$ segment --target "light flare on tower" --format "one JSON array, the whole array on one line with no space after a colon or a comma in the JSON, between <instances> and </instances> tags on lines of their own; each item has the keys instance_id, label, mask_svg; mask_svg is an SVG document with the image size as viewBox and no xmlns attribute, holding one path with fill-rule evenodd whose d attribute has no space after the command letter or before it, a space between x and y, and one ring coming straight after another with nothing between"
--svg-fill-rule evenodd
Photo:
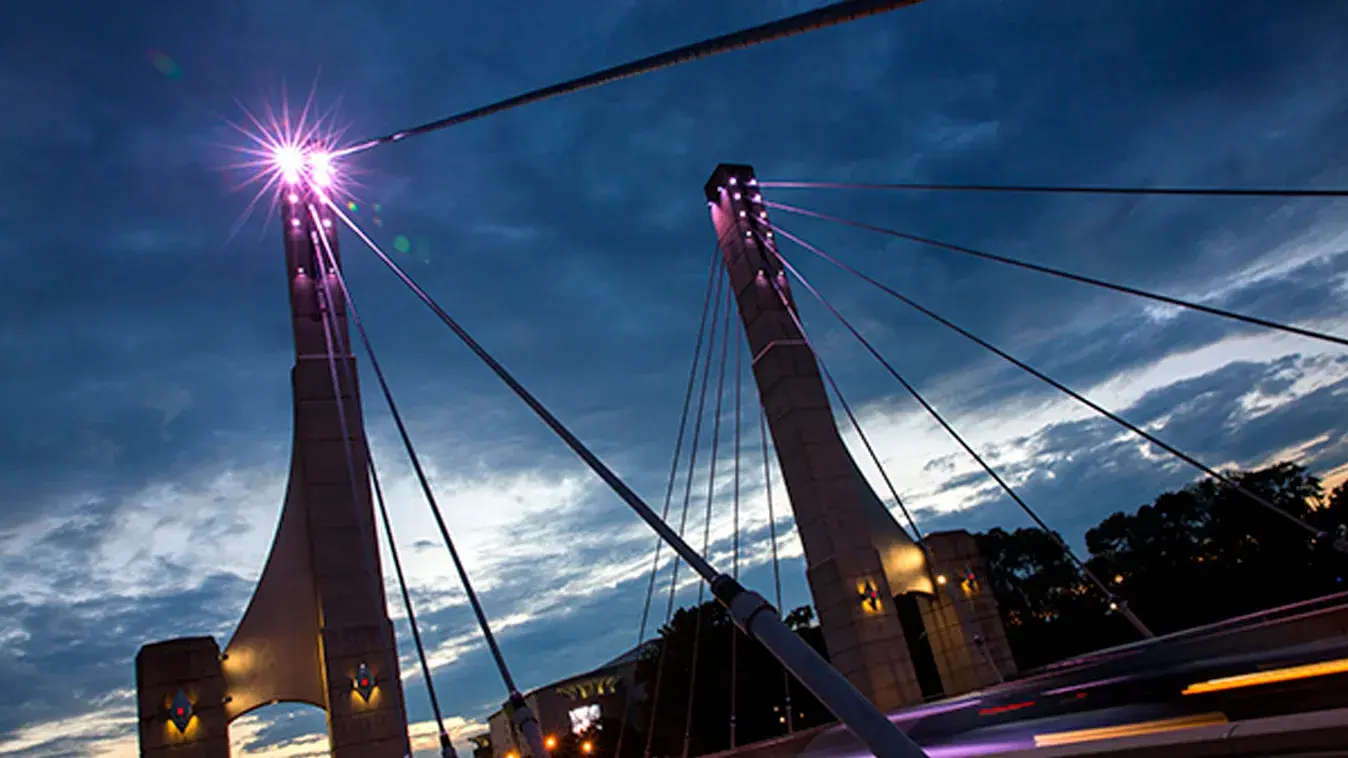
<instances>
[{"instance_id":1,"label":"light flare on tower","mask_svg":"<svg viewBox=\"0 0 1348 758\"><path fill-rule=\"evenodd\" d=\"M346 166L339 161L341 136L345 129L336 128L331 121L335 105L321 113L316 113L313 104L315 91L311 90L302 109L293 115L283 97L280 113L266 105L259 115L238 103L246 119L241 124L224 118L227 125L246 138L246 144L225 146L245 159L228 167L246 172L247 176L239 188L254 186L259 187L233 231L238 231L264 197L269 197L271 212L275 210L280 199L308 188L325 201L341 202L347 198L352 183Z\"/></svg>"}]
</instances>

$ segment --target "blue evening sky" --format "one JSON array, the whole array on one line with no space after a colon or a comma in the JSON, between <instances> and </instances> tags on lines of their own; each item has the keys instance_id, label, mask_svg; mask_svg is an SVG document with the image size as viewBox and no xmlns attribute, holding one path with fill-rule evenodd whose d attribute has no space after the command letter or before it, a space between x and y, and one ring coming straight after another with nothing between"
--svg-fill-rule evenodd
<instances>
[{"instance_id":1,"label":"blue evening sky","mask_svg":"<svg viewBox=\"0 0 1348 758\"><path fill-rule=\"evenodd\" d=\"M257 213L230 235L252 197L228 165L243 139L222 122L248 108L299 104L311 84L352 138L380 134L669 47L813 7L803 0L606 0L535 4L225 0L7 3L0 13L0 683L0 755L136 756L132 656L147 641L205 633L227 641L268 552L289 465L291 349L278 224ZM1245 0L930 0L914 8L616 83L356 156L358 221L398 255L424 286L650 501L662 498L713 240L700 187L719 161L752 163L764 179L1307 186L1348 184L1348 3ZM350 236L345 237L348 276L516 675L527 688L603 662L634 643L652 536ZM1255 466L1290 457L1337 481L1348 462L1346 361L1339 349L780 213L773 219L1215 465ZM1348 204L1326 200L1025 197L775 190L770 198L1343 334ZM1195 475L1028 377L787 243L788 254L1072 542L1109 511L1133 508ZM928 528L1024 526L1026 519L821 308L804 302L804 319L904 495ZM461 748L504 697L383 407L369 396L366 414L430 647L436 683ZM303 706L260 709L232 727L237 756L326 755L322 714ZM755 454L745 452L746 583L768 591L764 490ZM426 736L431 712L396 601L413 733ZM787 608L807 601L797 541L783 541ZM730 546L726 458L713 528L721 564Z\"/></svg>"}]
</instances>

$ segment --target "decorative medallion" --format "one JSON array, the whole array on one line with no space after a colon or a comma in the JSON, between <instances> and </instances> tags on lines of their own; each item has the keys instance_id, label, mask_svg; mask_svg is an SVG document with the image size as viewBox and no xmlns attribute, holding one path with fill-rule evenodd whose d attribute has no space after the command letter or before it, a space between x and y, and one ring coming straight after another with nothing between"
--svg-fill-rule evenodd
<instances>
[{"instance_id":1,"label":"decorative medallion","mask_svg":"<svg viewBox=\"0 0 1348 758\"><path fill-rule=\"evenodd\" d=\"M979 581L972 568L966 568L964 572L964 577L961 583L961 587L967 597L972 597L980 593L980 588Z\"/></svg>"},{"instance_id":2,"label":"decorative medallion","mask_svg":"<svg viewBox=\"0 0 1348 758\"><path fill-rule=\"evenodd\" d=\"M169 719L181 734L185 731L193 715L193 708L191 702L183 691L179 689L170 707Z\"/></svg>"},{"instance_id":3,"label":"decorative medallion","mask_svg":"<svg viewBox=\"0 0 1348 758\"><path fill-rule=\"evenodd\" d=\"M355 690L367 703L374 688L374 680L366 664L362 662L358 667L354 682Z\"/></svg>"},{"instance_id":4,"label":"decorative medallion","mask_svg":"<svg viewBox=\"0 0 1348 758\"><path fill-rule=\"evenodd\" d=\"M863 606L868 606L871 611L879 611L881 603L878 591L870 580L867 580L865 585L860 594Z\"/></svg>"}]
</instances>

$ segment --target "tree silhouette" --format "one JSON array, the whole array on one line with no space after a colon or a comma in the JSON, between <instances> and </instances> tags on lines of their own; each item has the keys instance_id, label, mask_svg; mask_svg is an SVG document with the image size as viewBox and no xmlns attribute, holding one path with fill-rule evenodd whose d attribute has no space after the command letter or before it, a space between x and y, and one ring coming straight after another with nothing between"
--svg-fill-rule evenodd
<instances>
[{"instance_id":1,"label":"tree silhouette","mask_svg":"<svg viewBox=\"0 0 1348 758\"><path fill-rule=\"evenodd\" d=\"M987 566L988 579L998 603L1010 646L1019 667L1025 669L1037 667L1060 659L1133 639L1134 633L1126 621L1108 612L1108 602L1081 574L1070 558L1049 534L1039 529L1025 528L1010 532L996 528L974 536Z\"/></svg>"},{"instance_id":2,"label":"tree silhouette","mask_svg":"<svg viewBox=\"0 0 1348 758\"><path fill-rule=\"evenodd\" d=\"M724 750L730 747L731 671L737 671L736 743L742 745L786 734L786 675L780 664L763 647L735 628L727 612L718 602L710 601L701 606L701 635L697 642L697 677L693 690L689 756ZM678 610L660 633L665 659L660 671L661 646L652 646L638 662L636 680L647 693L654 693L657 674L660 681L659 698L648 696L642 708L636 709L636 725L644 732L651 723L652 707L655 715L652 756L682 756L690 702L689 696L698 609ZM792 725L800 730L833 721L831 714L793 677L790 686ZM826 655L819 627L809 625L814 612L807 606L786 614L795 632L822 654ZM643 755L644 735L631 749L625 739L623 757ZM739 637L732 667L731 635Z\"/></svg>"},{"instance_id":3,"label":"tree silhouette","mask_svg":"<svg viewBox=\"0 0 1348 758\"><path fill-rule=\"evenodd\" d=\"M1342 588L1342 565L1333 553L1316 549L1308 533L1250 500L1244 493L1209 478L1163 496L1132 514L1114 513L1085 536L1099 570L1123 578L1134 609L1151 620L1157 632L1172 631L1322 595ZM1324 499L1319 480L1294 463L1281 463L1251 472L1236 472L1230 476L1242 487L1320 529L1333 530L1348 516L1348 497L1343 486Z\"/></svg>"},{"instance_id":4,"label":"tree silhouette","mask_svg":"<svg viewBox=\"0 0 1348 758\"><path fill-rule=\"evenodd\" d=\"M788 613L783 619L786 626L792 630L798 632L810 628L813 622L814 616L814 610L809 606L801 606Z\"/></svg>"}]
</instances>

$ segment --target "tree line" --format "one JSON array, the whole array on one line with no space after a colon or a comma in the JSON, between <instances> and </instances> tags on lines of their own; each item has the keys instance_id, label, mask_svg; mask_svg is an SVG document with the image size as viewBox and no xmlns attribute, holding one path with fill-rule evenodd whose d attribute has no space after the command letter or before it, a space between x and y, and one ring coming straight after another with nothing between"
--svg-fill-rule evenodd
<instances>
[{"instance_id":1,"label":"tree line","mask_svg":"<svg viewBox=\"0 0 1348 758\"><path fill-rule=\"evenodd\" d=\"M1240 489L1210 478L1164 494L1131 513L1114 513L1086 532L1087 566L1158 635L1348 589L1348 564L1323 541L1313 541L1309 533L1252 501L1242 489L1330 534L1339 534L1348 520L1348 482L1325 494L1320 480L1295 463L1279 463L1262 469L1227 473ZM789 727L808 728L832 721L832 716L759 645L737 631L720 603L708 602L699 607L679 609L638 661L634 682L647 696L631 713L622 744L622 758L643 756L649 731L652 756L671 756L696 755L729 748L732 688L736 696L735 743L741 745L783 735ZM995 594L1017 666L1022 672L1078 654L1137 639L1136 631L1108 607L1109 600L1087 581L1049 533L1034 528L994 529L974 535L987 565L986 584ZM808 605L787 613L787 624L826 657L825 642ZM608 718L589 738L595 756L616 756L620 721Z\"/></svg>"}]
</instances>

